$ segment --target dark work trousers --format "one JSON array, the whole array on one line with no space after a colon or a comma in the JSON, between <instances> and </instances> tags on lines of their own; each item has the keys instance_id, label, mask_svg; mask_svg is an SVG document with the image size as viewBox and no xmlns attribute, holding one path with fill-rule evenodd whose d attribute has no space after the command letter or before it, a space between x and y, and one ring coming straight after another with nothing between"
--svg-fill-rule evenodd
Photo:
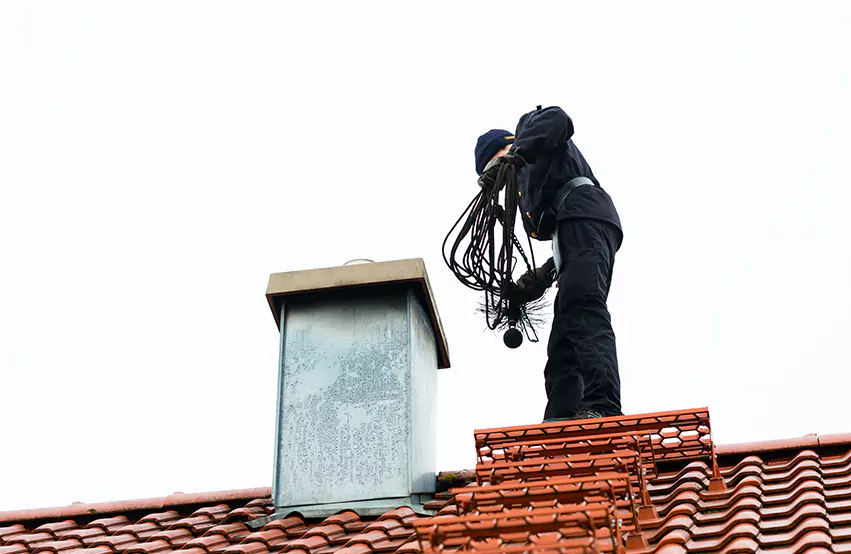
<instances>
[{"instance_id":1,"label":"dark work trousers","mask_svg":"<svg viewBox=\"0 0 851 554\"><path fill-rule=\"evenodd\" d=\"M557 230L562 267L558 279L558 290L554 308L554 318L547 348L548 359L544 374L548 401L544 418L561 418L574 416L579 410L594 409L606 416L621 415L620 384L615 337L607 304L613 271L615 255L622 242L622 233L615 225L591 219L569 219L560 222Z\"/></svg>"}]
</instances>

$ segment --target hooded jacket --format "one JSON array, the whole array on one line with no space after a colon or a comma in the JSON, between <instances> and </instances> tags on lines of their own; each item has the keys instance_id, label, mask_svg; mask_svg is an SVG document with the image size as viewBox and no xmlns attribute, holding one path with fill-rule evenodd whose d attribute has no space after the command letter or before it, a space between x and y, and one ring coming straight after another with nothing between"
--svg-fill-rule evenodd
<instances>
[{"instance_id":1,"label":"hooded jacket","mask_svg":"<svg viewBox=\"0 0 851 554\"><path fill-rule=\"evenodd\" d=\"M595 186L582 186L574 189L557 211L556 221L577 218L586 218L599 220L615 225L622 234L621 222L611 197L603 190L587 162L572 140L574 126L570 117L558 106L535 110L523 115L517 124L514 142L509 152L520 156L527 162L519 174L518 188L519 194L518 202L524 227L529 235L539 240L549 240L551 236L538 235L538 226L542 216L551 206L556 194L567 182L576 177L588 177Z\"/></svg>"}]
</instances>

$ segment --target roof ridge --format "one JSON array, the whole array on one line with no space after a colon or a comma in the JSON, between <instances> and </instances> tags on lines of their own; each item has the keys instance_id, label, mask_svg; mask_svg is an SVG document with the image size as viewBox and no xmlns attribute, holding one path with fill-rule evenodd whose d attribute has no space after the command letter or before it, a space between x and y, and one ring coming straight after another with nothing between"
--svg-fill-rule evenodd
<instances>
[{"instance_id":1,"label":"roof ridge","mask_svg":"<svg viewBox=\"0 0 851 554\"><path fill-rule=\"evenodd\" d=\"M828 434L822 435L812 433L799 437L787 438L764 441L759 441L716 445L716 455L722 456L733 455L748 455L781 450L801 450L818 447L851 445L851 433Z\"/></svg>"},{"instance_id":2,"label":"roof ridge","mask_svg":"<svg viewBox=\"0 0 851 554\"><path fill-rule=\"evenodd\" d=\"M226 490L201 493L190 493L176 492L170 495L163 497L95 503L85 503L77 502L67 506L18 510L0 512L0 523L28 521L42 519L53 519L104 514L111 514L141 510L158 510L197 504L208 504L219 502L250 500L260 498L271 497L271 487L251 488Z\"/></svg>"}]
</instances>

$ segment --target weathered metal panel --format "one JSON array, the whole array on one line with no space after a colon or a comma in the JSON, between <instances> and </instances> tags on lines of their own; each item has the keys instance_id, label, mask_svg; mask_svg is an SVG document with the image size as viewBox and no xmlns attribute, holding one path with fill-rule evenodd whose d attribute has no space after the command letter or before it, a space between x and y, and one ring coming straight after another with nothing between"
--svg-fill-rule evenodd
<instances>
[{"instance_id":1,"label":"weathered metal panel","mask_svg":"<svg viewBox=\"0 0 851 554\"><path fill-rule=\"evenodd\" d=\"M408 496L411 491L411 328L407 290L355 290L321 300L313 297L288 297L281 331L282 357L280 381L283 385L282 403L277 412L281 439L277 451L273 494L277 507Z\"/></svg>"},{"instance_id":2,"label":"weathered metal panel","mask_svg":"<svg viewBox=\"0 0 851 554\"><path fill-rule=\"evenodd\" d=\"M436 468L437 374L437 354L435 334L429 322L428 315L412 290L408 291L408 312L410 324L411 424L411 484L413 493L434 493L436 486Z\"/></svg>"},{"instance_id":3,"label":"weathered metal panel","mask_svg":"<svg viewBox=\"0 0 851 554\"><path fill-rule=\"evenodd\" d=\"M278 377L277 382L276 409L277 418L275 432L275 442L273 462L273 474L272 491L278 490L278 485L279 473L278 469L283 449L283 427L281 424L283 420L284 392L284 380L285 376L284 371L285 343L286 345L284 325L286 310L286 301L282 298L279 302L280 307L278 312L281 314L279 330L280 334L279 345Z\"/></svg>"}]
</instances>

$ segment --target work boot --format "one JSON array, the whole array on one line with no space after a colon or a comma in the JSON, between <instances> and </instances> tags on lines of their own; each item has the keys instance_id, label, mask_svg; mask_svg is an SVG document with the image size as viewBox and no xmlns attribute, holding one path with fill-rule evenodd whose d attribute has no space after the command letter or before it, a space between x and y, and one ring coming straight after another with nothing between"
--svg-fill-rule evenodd
<instances>
[{"instance_id":1,"label":"work boot","mask_svg":"<svg viewBox=\"0 0 851 554\"><path fill-rule=\"evenodd\" d=\"M606 416L603 413L597 410L593 409L583 409L578 412L573 418L577 420L602 418Z\"/></svg>"},{"instance_id":2,"label":"work boot","mask_svg":"<svg viewBox=\"0 0 851 554\"><path fill-rule=\"evenodd\" d=\"M574 416L561 418L548 418L544 420L544 423L550 422L578 420L591 419L601 418L605 417L604 414L597 410L591 409L583 409L578 412Z\"/></svg>"}]
</instances>

